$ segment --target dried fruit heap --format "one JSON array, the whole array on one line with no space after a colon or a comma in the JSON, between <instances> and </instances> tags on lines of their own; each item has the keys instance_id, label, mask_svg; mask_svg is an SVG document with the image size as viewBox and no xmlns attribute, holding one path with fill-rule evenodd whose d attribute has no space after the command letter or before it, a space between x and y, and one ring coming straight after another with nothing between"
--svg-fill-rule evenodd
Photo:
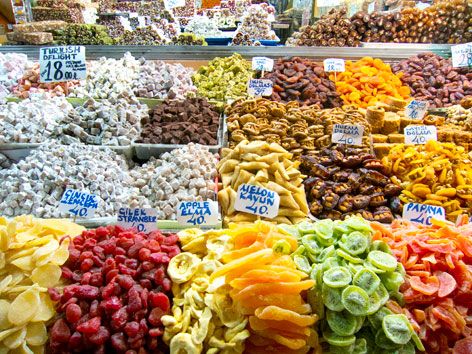
<instances>
[{"instance_id":1,"label":"dried fruit heap","mask_svg":"<svg viewBox=\"0 0 472 354\"><path fill-rule=\"evenodd\" d=\"M387 97L390 96L401 99L407 99L410 95L410 90L408 86L403 86L401 79L402 75L393 73L390 65L386 64L380 59L374 59L370 57L366 57L356 62L346 61L345 66L345 72L330 75L330 79L335 81L337 91L340 93L341 97L346 104L354 104L363 108L373 105L377 102L384 102Z\"/></svg>"},{"instance_id":2,"label":"dried fruit heap","mask_svg":"<svg viewBox=\"0 0 472 354\"><path fill-rule=\"evenodd\" d=\"M224 280L232 289L229 293L233 302L233 307L241 314L249 316L249 329L251 335L246 342L246 352L251 354L268 353L306 353L312 348L318 346L316 333L310 327L316 322L317 316L311 315L311 306L306 304L301 294L315 285L315 281L311 280L303 280L308 276L297 270L294 262L288 254L294 251L298 244L294 237L273 225L259 221L253 224L237 226L227 230L226 234L231 237L231 242L234 246L232 251L224 253L222 259L225 265L219 268L212 274L210 279L217 282L219 277L224 276Z\"/></svg>"},{"instance_id":3,"label":"dried fruit heap","mask_svg":"<svg viewBox=\"0 0 472 354\"><path fill-rule=\"evenodd\" d=\"M402 263L406 271L406 280L401 289L406 305L415 328L426 347L428 353L450 353L453 346L456 354L470 353L472 346L470 339L472 335L472 310L470 306L472 297L472 224L457 226L442 222L433 222L432 226L424 226L398 220L393 223L389 229L377 224L372 225L376 230L374 239L382 240L388 243L397 259Z\"/></svg>"},{"instance_id":4,"label":"dried fruit heap","mask_svg":"<svg viewBox=\"0 0 472 354\"><path fill-rule=\"evenodd\" d=\"M393 221L393 213L400 213L400 201L398 197L402 188L393 183L388 176L382 163L371 154L357 148L347 148L343 146L332 149L327 148L310 155L302 156L302 171L309 176L304 183L311 214L317 218L343 219L349 215L359 215L368 220L378 221L387 223Z\"/></svg>"},{"instance_id":5,"label":"dried fruit heap","mask_svg":"<svg viewBox=\"0 0 472 354\"><path fill-rule=\"evenodd\" d=\"M400 144L391 149L389 155L383 158L382 162L389 172L401 181L403 189L400 199L405 203L412 202L444 207L448 218L454 222L458 215L472 213L472 169L469 156L464 152L464 148L451 143L442 143L434 141L429 141L424 145L417 145L411 146Z\"/></svg>"},{"instance_id":6,"label":"dried fruit heap","mask_svg":"<svg viewBox=\"0 0 472 354\"><path fill-rule=\"evenodd\" d=\"M70 256L62 271L64 278L73 283L64 288L63 295L56 298L59 302L57 311L63 315L57 319L50 330L50 346L52 353L76 352L115 353L124 353L129 349L140 353L157 352L160 342L158 338L165 332L160 318L170 310L170 301L168 297L171 287L171 281L167 276L166 269L170 260L179 253L178 238L175 234L166 236L156 231L147 235L130 230L125 230L118 226L109 226L86 231L72 240L69 250Z\"/></svg>"},{"instance_id":7,"label":"dried fruit heap","mask_svg":"<svg viewBox=\"0 0 472 354\"><path fill-rule=\"evenodd\" d=\"M308 274L316 281L316 286L308 292L308 300L314 311L320 317L319 326L325 340L323 352L338 353L386 353L389 349L401 353L415 353L415 343L419 350L425 350L404 312L393 299L401 298L399 289L404 279L404 270L392 254L387 244L381 241L373 241L372 237L373 231L368 222L359 217L350 217L343 221L322 220L315 223L307 222L287 227L288 231L298 237L300 246L292 256L299 269Z\"/></svg>"}]
</instances>

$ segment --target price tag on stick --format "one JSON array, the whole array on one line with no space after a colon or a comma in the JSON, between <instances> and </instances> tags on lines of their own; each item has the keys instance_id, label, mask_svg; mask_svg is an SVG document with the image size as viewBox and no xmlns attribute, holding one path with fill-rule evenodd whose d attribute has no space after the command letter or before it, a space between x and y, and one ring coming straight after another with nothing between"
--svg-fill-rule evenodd
<instances>
[{"instance_id":1,"label":"price tag on stick","mask_svg":"<svg viewBox=\"0 0 472 354\"><path fill-rule=\"evenodd\" d=\"M85 192L72 189L67 189L64 193L62 197L59 205L58 210L65 213L70 213L76 217L78 216L84 218L93 218L94 214L98 207L98 196Z\"/></svg>"},{"instance_id":2,"label":"price tag on stick","mask_svg":"<svg viewBox=\"0 0 472 354\"><path fill-rule=\"evenodd\" d=\"M439 220L445 220L445 210L443 207L424 204L413 203L409 203L403 206L403 219L413 222L429 226L432 224L431 221L432 218Z\"/></svg>"},{"instance_id":3,"label":"price tag on stick","mask_svg":"<svg viewBox=\"0 0 472 354\"><path fill-rule=\"evenodd\" d=\"M60 82L76 80L86 79L85 47L81 46L58 46L56 47L46 47L40 48L40 54L39 58L40 68L40 83Z\"/></svg>"},{"instance_id":4,"label":"price tag on stick","mask_svg":"<svg viewBox=\"0 0 472 354\"><path fill-rule=\"evenodd\" d=\"M452 61L452 63L453 67L457 68L466 67L472 67L472 43L468 43L466 44L456 45L451 47Z\"/></svg>"},{"instance_id":5,"label":"price tag on stick","mask_svg":"<svg viewBox=\"0 0 472 354\"><path fill-rule=\"evenodd\" d=\"M328 58L323 61L324 67L324 71L327 72L344 72L345 70L345 62L343 59L335 58Z\"/></svg>"},{"instance_id":6,"label":"price tag on stick","mask_svg":"<svg viewBox=\"0 0 472 354\"><path fill-rule=\"evenodd\" d=\"M424 118L425 115L429 105L429 103L425 101L412 100L407 106L405 111L405 115L407 118L420 120Z\"/></svg>"},{"instance_id":7,"label":"price tag on stick","mask_svg":"<svg viewBox=\"0 0 472 354\"><path fill-rule=\"evenodd\" d=\"M125 228L136 228L140 232L148 233L157 230L157 210L150 208L138 208L134 209L124 207L119 209L117 219L117 224Z\"/></svg>"},{"instance_id":8,"label":"price tag on stick","mask_svg":"<svg viewBox=\"0 0 472 354\"><path fill-rule=\"evenodd\" d=\"M170 10L177 7L184 7L186 4L185 0L164 0L165 9Z\"/></svg>"},{"instance_id":9,"label":"price tag on stick","mask_svg":"<svg viewBox=\"0 0 472 354\"><path fill-rule=\"evenodd\" d=\"M265 79L251 79L248 83L248 94L252 96L271 96L273 91L273 83L271 80Z\"/></svg>"},{"instance_id":10,"label":"price tag on stick","mask_svg":"<svg viewBox=\"0 0 472 354\"><path fill-rule=\"evenodd\" d=\"M274 60L266 57L253 57L252 60L252 69L255 71L262 71L271 72L273 69L274 64Z\"/></svg>"},{"instance_id":11,"label":"price tag on stick","mask_svg":"<svg viewBox=\"0 0 472 354\"><path fill-rule=\"evenodd\" d=\"M280 202L280 196L275 192L258 186L247 184L241 184L238 189L236 201L234 206L235 210L268 218L275 218L278 214Z\"/></svg>"},{"instance_id":12,"label":"price tag on stick","mask_svg":"<svg viewBox=\"0 0 472 354\"><path fill-rule=\"evenodd\" d=\"M426 144L427 141L432 140L437 141L437 130L435 126L417 125L410 125L405 127L404 131L405 139L405 144Z\"/></svg>"},{"instance_id":13,"label":"price tag on stick","mask_svg":"<svg viewBox=\"0 0 472 354\"><path fill-rule=\"evenodd\" d=\"M332 143L351 145L362 146L362 140L364 131L364 127L360 125L336 124L333 127L332 136L332 140L331 138Z\"/></svg>"},{"instance_id":14,"label":"price tag on stick","mask_svg":"<svg viewBox=\"0 0 472 354\"><path fill-rule=\"evenodd\" d=\"M218 210L218 205L216 201L187 201L178 203L177 214L177 220L180 225L191 226L210 226L218 224L218 219L219 215Z\"/></svg>"}]
</instances>

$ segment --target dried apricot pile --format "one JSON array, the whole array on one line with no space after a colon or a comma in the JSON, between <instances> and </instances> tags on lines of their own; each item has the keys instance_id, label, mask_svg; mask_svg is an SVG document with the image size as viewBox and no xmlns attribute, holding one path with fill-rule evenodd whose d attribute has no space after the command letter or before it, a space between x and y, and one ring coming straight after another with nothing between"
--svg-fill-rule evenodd
<instances>
[{"instance_id":1,"label":"dried apricot pile","mask_svg":"<svg viewBox=\"0 0 472 354\"><path fill-rule=\"evenodd\" d=\"M294 226L287 226L286 230L298 237L300 247L291 255L299 269L316 281L316 286L308 292L308 300L315 312L320 317L319 328L323 337L323 350L332 353L369 353L393 350L398 353L415 353L415 344L420 351L425 349L404 312L393 299L401 300L399 289L404 279L403 267L392 254L387 244L379 240L372 240L373 231L367 220L353 216L342 221L325 219L314 223L304 222Z\"/></svg>"},{"instance_id":2,"label":"dried apricot pile","mask_svg":"<svg viewBox=\"0 0 472 354\"><path fill-rule=\"evenodd\" d=\"M335 81L337 91L339 92L345 104L354 104L363 108L373 105L377 102L382 102L389 96L401 99L405 99L409 98L411 92L409 87L402 84L401 79L402 73L394 74L391 69L390 65L386 64L380 59L374 59L371 57L365 57L356 62L346 61L345 66L345 72L330 75L330 79Z\"/></svg>"},{"instance_id":3,"label":"dried apricot pile","mask_svg":"<svg viewBox=\"0 0 472 354\"><path fill-rule=\"evenodd\" d=\"M35 219L29 216L22 216L9 221L0 216L0 353L43 353L45 345L48 339L46 325L55 315L54 305L48 292L48 288L60 286L61 266L67 259L69 255L68 248L69 238L61 242L61 238L68 235L74 236L80 233L84 228L67 221Z\"/></svg>"},{"instance_id":4,"label":"dried apricot pile","mask_svg":"<svg viewBox=\"0 0 472 354\"><path fill-rule=\"evenodd\" d=\"M249 330L251 335L246 342L246 352L251 354L266 353L307 353L310 349L318 346L317 334L312 327L318 317L311 314L311 306L304 301L302 294L316 283L312 280L306 280L307 274L299 271L289 254L297 248L297 240L291 235L275 226L258 220L255 224L233 225L225 233L232 238L233 250L224 253L222 259L225 265L217 269L211 276L211 280L218 283L221 278L231 289L229 294L237 311L243 315L249 316Z\"/></svg>"},{"instance_id":5,"label":"dried apricot pile","mask_svg":"<svg viewBox=\"0 0 472 354\"><path fill-rule=\"evenodd\" d=\"M395 220L388 229L377 223L371 225L376 231L373 237L377 242L385 242L389 244L395 257L402 263L406 271L405 282L400 289L415 328L426 347L428 353L450 353L454 346L454 353L461 354L470 353L470 338L472 334L472 310L470 305L472 297L472 224L467 224L455 226L451 223L434 221L432 226L426 226L415 224L405 221ZM464 221L468 218L459 218Z\"/></svg>"},{"instance_id":6,"label":"dried apricot pile","mask_svg":"<svg viewBox=\"0 0 472 354\"><path fill-rule=\"evenodd\" d=\"M392 148L387 156L383 157L382 162L390 174L396 176L403 189L400 199L403 203L412 202L444 207L449 220L455 221L458 215L472 213L472 166L469 155L465 152L463 147L450 143L443 143L435 141L429 141L424 145L408 145L400 144Z\"/></svg>"}]
</instances>

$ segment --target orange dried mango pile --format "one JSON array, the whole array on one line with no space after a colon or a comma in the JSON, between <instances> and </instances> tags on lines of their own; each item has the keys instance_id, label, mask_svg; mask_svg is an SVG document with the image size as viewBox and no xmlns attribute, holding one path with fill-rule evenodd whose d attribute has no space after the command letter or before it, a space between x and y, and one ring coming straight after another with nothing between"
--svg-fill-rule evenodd
<instances>
[{"instance_id":1,"label":"orange dried mango pile","mask_svg":"<svg viewBox=\"0 0 472 354\"><path fill-rule=\"evenodd\" d=\"M380 59L375 59L371 57L365 57L360 60L355 62L346 60L344 72L330 75L330 79L335 81L336 88L341 97L346 104L354 104L360 107L365 108L374 105L378 102L384 102L387 97L394 97L400 99L405 99L409 98L411 92L409 87L403 85L401 81L402 73L393 74L390 65L385 63Z\"/></svg>"},{"instance_id":2,"label":"orange dried mango pile","mask_svg":"<svg viewBox=\"0 0 472 354\"><path fill-rule=\"evenodd\" d=\"M248 329L252 333L246 342L246 353L256 354L273 353L298 354L307 353L318 349L318 338L313 326L317 320L317 316L312 314L312 310L302 297L302 293L315 285L315 281L308 279L308 275L298 270L290 254L297 249L297 240L291 235L274 225L262 221L258 221L253 224L231 225L227 231L235 248L223 255L222 259L225 264L212 274L211 281L224 276L225 283L230 285L231 289L230 293L234 306L240 313L249 317Z\"/></svg>"},{"instance_id":3,"label":"orange dried mango pile","mask_svg":"<svg viewBox=\"0 0 472 354\"><path fill-rule=\"evenodd\" d=\"M448 222L433 220L433 226L425 226L396 219L389 228L376 223L371 224L375 232L373 238L387 242L396 258L404 266L406 273L406 279L400 289L403 295L409 318L426 348L426 353L453 353L460 354L464 353L464 347L472 348L470 341L472 334L472 259L472 224L468 224L467 217L459 217L457 225Z\"/></svg>"}]
</instances>

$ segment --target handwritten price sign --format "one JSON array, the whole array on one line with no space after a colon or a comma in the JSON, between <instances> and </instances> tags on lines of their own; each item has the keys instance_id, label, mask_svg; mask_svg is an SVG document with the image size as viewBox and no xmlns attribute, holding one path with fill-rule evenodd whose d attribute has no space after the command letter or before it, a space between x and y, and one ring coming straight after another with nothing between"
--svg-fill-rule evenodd
<instances>
[{"instance_id":1,"label":"handwritten price sign","mask_svg":"<svg viewBox=\"0 0 472 354\"><path fill-rule=\"evenodd\" d=\"M405 112L405 116L408 118L412 119L416 119L420 120L424 118L425 115L429 105L429 103L425 101L423 101L414 100L410 102L406 108Z\"/></svg>"},{"instance_id":2,"label":"handwritten price sign","mask_svg":"<svg viewBox=\"0 0 472 354\"><path fill-rule=\"evenodd\" d=\"M244 184L239 186L234 208L236 210L260 216L268 218L272 218L277 217L280 203L280 196L275 192L261 187L248 184Z\"/></svg>"},{"instance_id":3,"label":"handwritten price sign","mask_svg":"<svg viewBox=\"0 0 472 354\"><path fill-rule=\"evenodd\" d=\"M274 60L266 57L253 57L252 60L252 69L255 71L264 71L269 72L273 70L274 62Z\"/></svg>"},{"instance_id":4,"label":"handwritten price sign","mask_svg":"<svg viewBox=\"0 0 472 354\"><path fill-rule=\"evenodd\" d=\"M190 226L194 226L215 225L218 223L218 206L217 202L213 201L187 201L185 202L181 202L178 204L177 215L177 220L180 225Z\"/></svg>"},{"instance_id":5,"label":"handwritten price sign","mask_svg":"<svg viewBox=\"0 0 472 354\"><path fill-rule=\"evenodd\" d=\"M135 209L127 208L120 208L118 212L117 220L117 224L125 228L136 228L140 232L148 233L157 230L157 210L150 208L139 208Z\"/></svg>"},{"instance_id":6,"label":"handwritten price sign","mask_svg":"<svg viewBox=\"0 0 472 354\"><path fill-rule=\"evenodd\" d=\"M437 140L437 130L435 126L415 125L410 125L405 127L404 131L405 137L405 144L426 144L427 141L432 140Z\"/></svg>"},{"instance_id":7,"label":"handwritten price sign","mask_svg":"<svg viewBox=\"0 0 472 354\"><path fill-rule=\"evenodd\" d=\"M332 143L351 145L362 146L362 140L364 131L364 127L360 125L335 124L333 128L332 137Z\"/></svg>"},{"instance_id":8,"label":"handwritten price sign","mask_svg":"<svg viewBox=\"0 0 472 354\"><path fill-rule=\"evenodd\" d=\"M87 193L82 191L78 191L73 189L67 189L64 193L62 197L59 205L58 210L65 213L69 213L77 217L78 216L84 218L92 218L98 208L98 197L95 195Z\"/></svg>"},{"instance_id":9,"label":"handwritten price sign","mask_svg":"<svg viewBox=\"0 0 472 354\"><path fill-rule=\"evenodd\" d=\"M271 96L273 91L273 84L271 80L265 79L251 79L248 84L248 94L252 96Z\"/></svg>"},{"instance_id":10,"label":"handwritten price sign","mask_svg":"<svg viewBox=\"0 0 472 354\"><path fill-rule=\"evenodd\" d=\"M57 47L44 47L40 49L39 64L40 62L40 82L45 83L70 81L75 80L86 79L85 47L81 46L59 46Z\"/></svg>"},{"instance_id":11,"label":"handwritten price sign","mask_svg":"<svg viewBox=\"0 0 472 354\"><path fill-rule=\"evenodd\" d=\"M403 219L413 222L429 226L432 224L431 221L432 218L439 220L445 220L445 209L442 207L423 204L413 203L409 203L404 206L403 211Z\"/></svg>"},{"instance_id":12,"label":"handwritten price sign","mask_svg":"<svg viewBox=\"0 0 472 354\"><path fill-rule=\"evenodd\" d=\"M451 47L452 61L453 67L457 68L464 67L471 67L472 65L472 43L468 43L466 44L456 45Z\"/></svg>"},{"instance_id":13,"label":"handwritten price sign","mask_svg":"<svg viewBox=\"0 0 472 354\"><path fill-rule=\"evenodd\" d=\"M323 65L324 63L324 71L327 72L344 72L345 70L345 62L343 59L333 58L329 58L324 60Z\"/></svg>"}]
</instances>

